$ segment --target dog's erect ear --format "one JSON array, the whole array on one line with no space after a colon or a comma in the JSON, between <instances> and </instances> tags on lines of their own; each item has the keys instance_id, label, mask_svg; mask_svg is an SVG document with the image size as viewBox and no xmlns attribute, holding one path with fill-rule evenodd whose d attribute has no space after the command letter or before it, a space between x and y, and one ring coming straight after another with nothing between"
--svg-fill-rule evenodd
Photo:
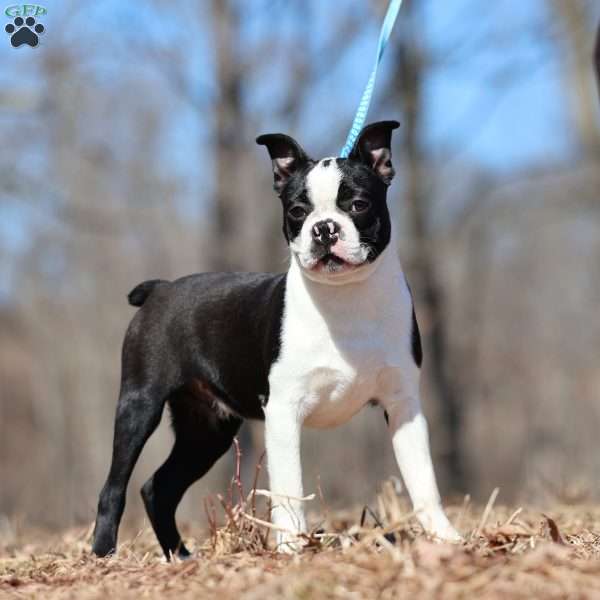
<instances>
[{"instance_id":1,"label":"dog's erect ear","mask_svg":"<svg viewBox=\"0 0 600 600\"><path fill-rule=\"evenodd\" d=\"M274 188L278 195L282 190L292 175L305 165L310 162L310 159L298 143L294 139L287 135L286 134L265 134L256 138L257 144L266 146L272 161L274 180Z\"/></svg>"},{"instance_id":2,"label":"dog's erect ear","mask_svg":"<svg viewBox=\"0 0 600 600\"><path fill-rule=\"evenodd\" d=\"M368 125L362 129L349 156L350 159L362 161L375 171L387 185L390 185L395 173L391 161L391 139L392 131L401 125L396 121L382 121Z\"/></svg>"}]
</instances>

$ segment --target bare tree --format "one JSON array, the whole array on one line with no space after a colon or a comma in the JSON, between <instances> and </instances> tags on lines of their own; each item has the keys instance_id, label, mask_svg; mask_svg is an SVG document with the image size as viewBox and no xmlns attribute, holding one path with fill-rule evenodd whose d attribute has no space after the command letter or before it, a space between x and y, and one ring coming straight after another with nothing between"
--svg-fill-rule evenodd
<instances>
[{"instance_id":1,"label":"bare tree","mask_svg":"<svg viewBox=\"0 0 600 600\"><path fill-rule=\"evenodd\" d=\"M600 24L597 30L595 47L594 58L595 67L596 73L596 78L598 87L598 91L600 94Z\"/></svg>"},{"instance_id":2,"label":"bare tree","mask_svg":"<svg viewBox=\"0 0 600 600\"><path fill-rule=\"evenodd\" d=\"M565 87L570 97L572 104L571 114L575 122L578 137L584 151L592 155L600 153L600 126L597 109L593 94L594 74L590 67L590 50L593 44L593 32L589 25L589 16L585 4L579 1L572 1L552 0L552 6L564 32L562 41L567 50L567 56L562 62Z\"/></svg>"},{"instance_id":3,"label":"bare tree","mask_svg":"<svg viewBox=\"0 0 600 600\"><path fill-rule=\"evenodd\" d=\"M215 224L213 249L218 249L211 258L217 270L229 270L240 267L239 262L241 254L238 240L240 231L239 216L239 204L242 200L239 187L236 183L239 179L239 172L243 152L240 146L244 124L242 112L243 75L241 58L238 50L240 5L230 0L213 0L212 5L214 40L216 59L216 80L219 96L215 109L214 145L216 154L215 177Z\"/></svg>"},{"instance_id":4,"label":"bare tree","mask_svg":"<svg viewBox=\"0 0 600 600\"><path fill-rule=\"evenodd\" d=\"M403 145L406 158L405 185L405 197L408 211L411 240L411 252L408 267L409 277L416 299L417 312L421 318L422 328L428 353L426 363L436 397L437 405L446 436L441 463L442 475L446 483L446 491L465 492L467 485L465 467L461 453L462 403L456 382L458 378L448 372L450 364L449 356L450 346L447 323L446 300L444 289L436 264L436 248L431 222L431 189L426 179L427 160L422 146L423 134L423 82L427 66L422 53L423 49L416 37L408 32L418 30L414 23L417 4L416 0L410 0L404 4L404 16L411 23L406 29L396 55L395 93L403 109L404 118L403 129L404 134Z\"/></svg>"}]
</instances>

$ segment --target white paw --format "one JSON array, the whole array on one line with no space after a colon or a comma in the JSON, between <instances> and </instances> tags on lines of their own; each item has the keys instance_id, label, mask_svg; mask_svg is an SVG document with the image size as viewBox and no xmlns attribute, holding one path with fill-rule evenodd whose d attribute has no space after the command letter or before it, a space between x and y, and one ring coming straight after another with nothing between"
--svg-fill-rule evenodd
<instances>
[{"instance_id":1,"label":"white paw","mask_svg":"<svg viewBox=\"0 0 600 600\"><path fill-rule=\"evenodd\" d=\"M452 525L447 518L444 512L440 508L433 511L424 511L417 516L421 524L427 533L439 541L455 543L459 543L463 541L462 537Z\"/></svg>"},{"instance_id":2,"label":"white paw","mask_svg":"<svg viewBox=\"0 0 600 600\"><path fill-rule=\"evenodd\" d=\"M448 526L443 528L433 530L428 532L437 540L445 542L454 543L461 543L464 539L452 525L448 524Z\"/></svg>"},{"instance_id":3,"label":"white paw","mask_svg":"<svg viewBox=\"0 0 600 600\"><path fill-rule=\"evenodd\" d=\"M300 537L302 533L307 531L306 521L301 507L282 504L273 507L272 514L272 521L276 528L276 551L290 554L299 552L306 543L306 540Z\"/></svg>"},{"instance_id":4,"label":"white paw","mask_svg":"<svg viewBox=\"0 0 600 600\"><path fill-rule=\"evenodd\" d=\"M306 540L298 535L291 533L278 531L276 535L276 551L287 554L292 554L299 553L306 544Z\"/></svg>"}]
</instances>

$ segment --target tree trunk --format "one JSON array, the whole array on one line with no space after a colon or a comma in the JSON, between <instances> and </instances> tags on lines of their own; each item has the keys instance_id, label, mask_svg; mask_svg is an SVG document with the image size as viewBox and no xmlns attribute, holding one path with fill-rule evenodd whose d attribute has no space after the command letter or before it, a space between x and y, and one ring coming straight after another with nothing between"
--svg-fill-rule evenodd
<instances>
[{"instance_id":1,"label":"tree trunk","mask_svg":"<svg viewBox=\"0 0 600 600\"><path fill-rule=\"evenodd\" d=\"M425 366L431 379L439 407L440 418L446 434L446 443L440 465L440 475L445 484L445 492L465 492L467 483L460 444L463 420L461 401L455 378L448 373L449 362L448 357L449 349L448 330L446 324L444 289L436 268L435 247L430 225L430 200L425 185L425 159L421 148L422 130L422 84L424 68L416 38L410 36L407 32L418 30L414 25L409 25L396 58L397 70L394 80L398 86L396 93L403 108L404 153L406 157L405 190L411 236L411 259L408 265L418 313L425 316L423 331L426 351ZM408 20L414 21L416 2L410 1L405 4L404 14Z\"/></svg>"},{"instance_id":2,"label":"tree trunk","mask_svg":"<svg viewBox=\"0 0 600 600\"><path fill-rule=\"evenodd\" d=\"M583 151L590 156L600 154L600 124L598 118L598 108L595 100L593 68L590 70L592 41L592 34L588 22L588 16L585 6L580 2L575 1L553 0L554 11L564 30L564 37L569 56L561 62L564 66L563 77L568 96L570 96L572 109L571 114L575 122L578 138ZM597 68L600 60L600 49L597 44L595 56Z\"/></svg>"},{"instance_id":3,"label":"tree trunk","mask_svg":"<svg viewBox=\"0 0 600 600\"><path fill-rule=\"evenodd\" d=\"M594 59L596 74L597 85L599 94L600 94L600 24L597 30L595 48L594 55Z\"/></svg>"},{"instance_id":4,"label":"tree trunk","mask_svg":"<svg viewBox=\"0 0 600 600\"><path fill-rule=\"evenodd\" d=\"M240 168L240 159L241 153L239 140L243 138L243 120L241 100L242 76L237 48L239 25L238 9L231 0L213 0L212 7L214 26L216 65L216 77L219 93L218 103L215 107L214 141L215 155L215 214L211 262L215 270L228 270L239 269L240 251L239 227L236 216L240 214L238 204L241 200L237 185L236 170Z\"/></svg>"}]
</instances>

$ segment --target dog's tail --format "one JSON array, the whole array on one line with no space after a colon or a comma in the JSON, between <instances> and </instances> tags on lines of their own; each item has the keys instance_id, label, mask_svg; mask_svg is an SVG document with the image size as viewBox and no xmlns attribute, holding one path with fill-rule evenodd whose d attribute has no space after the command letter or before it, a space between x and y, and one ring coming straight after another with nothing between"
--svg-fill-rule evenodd
<instances>
[{"instance_id":1,"label":"dog's tail","mask_svg":"<svg viewBox=\"0 0 600 600\"><path fill-rule=\"evenodd\" d=\"M137 285L128 295L128 301L131 306L141 307L157 286L168 283L168 281L159 279L145 281Z\"/></svg>"}]
</instances>

